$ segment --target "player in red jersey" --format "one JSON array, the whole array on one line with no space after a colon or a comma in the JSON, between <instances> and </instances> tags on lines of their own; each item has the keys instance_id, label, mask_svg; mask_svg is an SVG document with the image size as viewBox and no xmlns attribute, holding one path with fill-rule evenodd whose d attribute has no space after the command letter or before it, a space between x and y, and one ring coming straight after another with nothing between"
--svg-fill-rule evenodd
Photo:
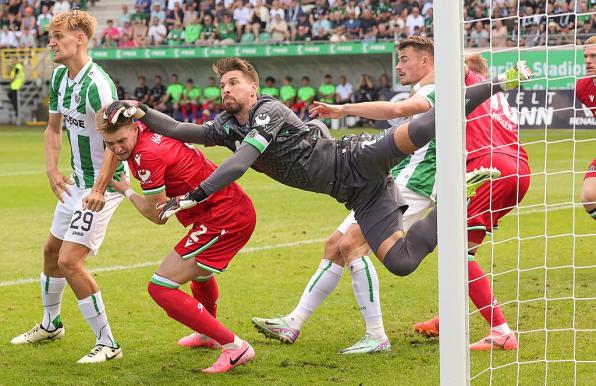
<instances>
[{"instance_id":1,"label":"player in red jersey","mask_svg":"<svg viewBox=\"0 0 596 386\"><path fill-rule=\"evenodd\" d=\"M587 213L596 221L596 157L590 165L586 174L584 180L581 198L582 202Z\"/></svg>"},{"instance_id":2,"label":"player in red jersey","mask_svg":"<svg viewBox=\"0 0 596 386\"><path fill-rule=\"evenodd\" d=\"M468 262L469 296L479 311L491 327L491 332L483 339L469 346L473 350L515 350L518 346L515 335L510 329L503 314L494 297L489 281L484 272L475 259L475 253L486 236L498 224L498 220L514 208L523 198L529 188L530 176L527 153L519 143L518 128L509 104L502 93L497 93L467 116L466 132L467 172L482 167L490 167L498 169L501 173L500 177L479 188L468 204ZM466 70L465 82L468 87L485 81L488 68L485 60L479 54L466 59ZM414 325L415 331L427 336L439 336L438 318Z\"/></svg>"},{"instance_id":3,"label":"player in red jersey","mask_svg":"<svg viewBox=\"0 0 596 386\"><path fill-rule=\"evenodd\" d=\"M586 77L578 80L576 84L576 98L585 105L592 113L596 118L596 36L592 36L585 42L586 46L584 49L584 58L586 73Z\"/></svg>"},{"instance_id":4,"label":"player in red jersey","mask_svg":"<svg viewBox=\"0 0 596 386\"><path fill-rule=\"evenodd\" d=\"M148 292L157 304L165 310L170 317L197 332L180 340L178 344L192 347L203 346L224 349L214 365L202 371L209 373L226 372L253 359L255 354L249 343L236 336L216 319L218 287L213 273L219 273L225 270L232 259L250 238L255 227L256 217L252 202L236 183L232 183L209 197L209 199L190 209L176 214L178 220L184 227L191 226L189 232L164 259L148 285ZM168 199L182 194L198 185L217 168L194 146L155 133L138 122L134 124L131 118L120 117L115 125L108 122L104 107L97 114L98 129L108 147L119 160L127 160L135 178L139 180L144 196L135 193L124 179L112 182L112 186L127 197L141 214L158 225L168 221L160 219L158 206ZM192 297L180 290L179 286L191 281Z\"/></svg>"}]
</instances>

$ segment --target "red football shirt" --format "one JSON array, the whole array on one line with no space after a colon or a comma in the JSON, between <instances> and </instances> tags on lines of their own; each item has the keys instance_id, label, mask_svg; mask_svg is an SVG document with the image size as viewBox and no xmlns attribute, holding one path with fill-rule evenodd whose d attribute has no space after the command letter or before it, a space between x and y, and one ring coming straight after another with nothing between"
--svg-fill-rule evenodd
<instances>
[{"instance_id":1,"label":"red football shirt","mask_svg":"<svg viewBox=\"0 0 596 386\"><path fill-rule=\"evenodd\" d=\"M585 105L592 113L595 118L596 116L596 78L581 78L576 83L576 95L577 99Z\"/></svg>"},{"instance_id":2,"label":"red football shirt","mask_svg":"<svg viewBox=\"0 0 596 386\"><path fill-rule=\"evenodd\" d=\"M525 150L519 143L519 139L518 128L514 114L505 96L501 93L497 93L479 106L471 113L467 116L466 133L466 149L468 153L467 158L469 160L492 153L502 153L527 160L527 154ZM487 80L479 74L470 70L465 78L465 84L468 86Z\"/></svg>"},{"instance_id":3,"label":"red football shirt","mask_svg":"<svg viewBox=\"0 0 596 386\"><path fill-rule=\"evenodd\" d=\"M156 194L165 190L167 197L173 197L182 195L194 189L215 170L216 165L207 159L204 154L193 146L168 137L156 134L140 123L135 123L140 129L136 145L131 156L127 161L134 176L139 181L145 195ZM227 218L235 212L236 204L245 194L236 183L233 183L213 194L205 201L192 208L178 212L176 215L178 219L185 227L205 217L223 217Z\"/></svg>"}]
</instances>

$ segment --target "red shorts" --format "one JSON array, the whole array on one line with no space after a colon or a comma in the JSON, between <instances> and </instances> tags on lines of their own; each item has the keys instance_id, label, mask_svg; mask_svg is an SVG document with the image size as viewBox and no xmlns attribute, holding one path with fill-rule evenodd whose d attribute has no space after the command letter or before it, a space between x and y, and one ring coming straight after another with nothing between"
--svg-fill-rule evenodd
<instances>
[{"instance_id":1,"label":"red shorts","mask_svg":"<svg viewBox=\"0 0 596 386\"><path fill-rule=\"evenodd\" d=\"M592 162L588 168L587 172L585 175L584 180L588 178L596 178L596 157Z\"/></svg>"},{"instance_id":2,"label":"red shorts","mask_svg":"<svg viewBox=\"0 0 596 386\"><path fill-rule=\"evenodd\" d=\"M256 223L256 214L252 202L245 196L234 208L226 212L226 216L216 216L197 219L188 233L173 249L184 259L194 258L199 267L211 272L220 273L224 271L232 259L249 240L254 230Z\"/></svg>"},{"instance_id":3,"label":"red shorts","mask_svg":"<svg viewBox=\"0 0 596 386\"><path fill-rule=\"evenodd\" d=\"M530 179L530 169L526 161L506 154L493 153L492 157L488 154L468 161L466 167L468 172L483 166L497 168L501 173L501 177L483 185L477 191L475 196L470 199L467 211L468 241L479 244L483 241L487 232L489 233L498 226L498 220L512 210L524 197L529 187Z\"/></svg>"}]
</instances>

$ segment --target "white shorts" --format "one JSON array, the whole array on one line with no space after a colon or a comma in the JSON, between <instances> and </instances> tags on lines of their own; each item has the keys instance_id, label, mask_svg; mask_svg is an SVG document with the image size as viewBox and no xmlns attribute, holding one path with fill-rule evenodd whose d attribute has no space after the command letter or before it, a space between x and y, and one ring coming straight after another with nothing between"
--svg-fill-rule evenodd
<instances>
[{"instance_id":1,"label":"white shorts","mask_svg":"<svg viewBox=\"0 0 596 386\"><path fill-rule=\"evenodd\" d=\"M409 207L404 214L403 217L404 230L407 232L412 225L427 214L428 209L433 208L435 204L430 198L413 191L404 186L398 185L402 197ZM337 231L343 234L345 234L350 226L357 223L355 216L354 211L351 211L341 224L337 227Z\"/></svg>"},{"instance_id":2,"label":"white shorts","mask_svg":"<svg viewBox=\"0 0 596 386\"><path fill-rule=\"evenodd\" d=\"M92 253L96 255L103 241L110 220L117 207L122 201L124 196L118 193L105 192L105 205L103 209L97 213L82 209L82 201L84 197L90 194L91 189L84 189L74 186L69 186L71 195L63 193L64 203L59 201L55 209L53 221L50 230L51 234L60 240L67 241L83 245L89 248Z\"/></svg>"}]
</instances>

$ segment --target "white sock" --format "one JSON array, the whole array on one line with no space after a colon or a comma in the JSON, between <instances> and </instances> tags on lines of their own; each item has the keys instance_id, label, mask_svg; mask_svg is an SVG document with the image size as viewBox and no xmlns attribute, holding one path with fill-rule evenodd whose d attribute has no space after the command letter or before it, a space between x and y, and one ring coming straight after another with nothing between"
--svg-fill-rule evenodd
<instances>
[{"instance_id":1,"label":"white sock","mask_svg":"<svg viewBox=\"0 0 596 386\"><path fill-rule=\"evenodd\" d=\"M235 335L234 336L234 341L230 343L222 345L223 349L239 349L242 347L243 341L242 339Z\"/></svg>"},{"instance_id":2,"label":"white sock","mask_svg":"<svg viewBox=\"0 0 596 386\"><path fill-rule=\"evenodd\" d=\"M349 262L349 266L354 294L359 305L366 324L366 334L376 339L385 339L386 335L384 328L381 309L379 291L379 282L377 272L367 255Z\"/></svg>"},{"instance_id":3,"label":"white sock","mask_svg":"<svg viewBox=\"0 0 596 386\"><path fill-rule=\"evenodd\" d=\"M503 323L503 324L493 327L492 329L497 331L502 334L505 335L509 334L511 331L507 323Z\"/></svg>"},{"instance_id":4,"label":"white sock","mask_svg":"<svg viewBox=\"0 0 596 386\"><path fill-rule=\"evenodd\" d=\"M42 319L41 326L48 331L52 331L62 324L60 314L61 302L67 282L65 278L56 278L47 276L42 272L40 277L41 289L41 294L44 311L44 314Z\"/></svg>"},{"instance_id":5,"label":"white sock","mask_svg":"<svg viewBox=\"0 0 596 386\"><path fill-rule=\"evenodd\" d=\"M96 337L96 344L100 344L112 347L117 347L118 345L112 334L105 310L105 306L102 299L101 293L99 290L98 292L78 301L79 309L94 333Z\"/></svg>"},{"instance_id":6,"label":"white sock","mask_svg":"<svg viewBox=\"0 0 596 386\"><path fill-rule=\"evenodd\" d=\"M308 283L296 308L289 314L285 318L291 328L300 329L306 320L311 316L314 311L333 290L335 289L341 278L343 273L343 267L334 263L327 259L322 259L320 264L317 270Z\"/></svg>"}]
</instances>

